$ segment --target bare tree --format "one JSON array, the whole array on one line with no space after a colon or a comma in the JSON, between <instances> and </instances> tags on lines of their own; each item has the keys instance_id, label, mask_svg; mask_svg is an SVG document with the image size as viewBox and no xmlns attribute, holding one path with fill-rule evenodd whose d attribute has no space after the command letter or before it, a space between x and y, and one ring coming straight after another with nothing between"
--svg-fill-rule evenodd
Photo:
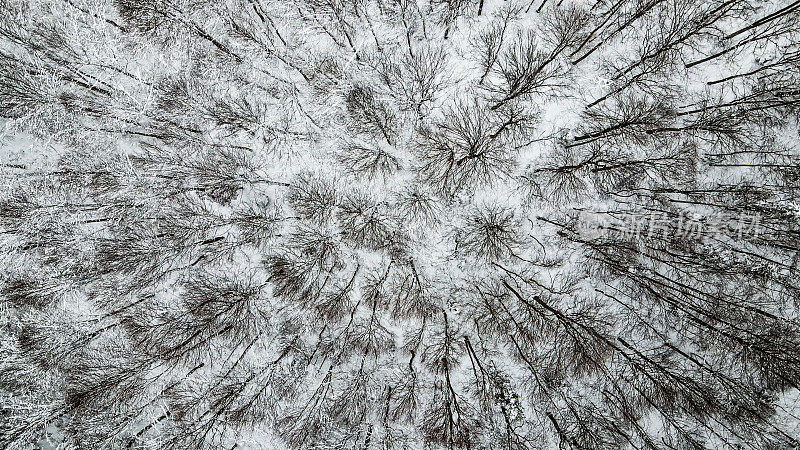
<instances>
[{"instance_id":1,"label":"bare tree","mask_svg":"<svg viewBox=\"0 0 800 450\"><path fill-rule=\"evenodd\" d=\"M0 1L0 448L231 449L235 448L360 449L782 449L799 447L795 395L800 385L800 253L798 119L798 2L765 3L746 0L452 1L370 0L147 0Z\"/></svg>"}]
</instances>

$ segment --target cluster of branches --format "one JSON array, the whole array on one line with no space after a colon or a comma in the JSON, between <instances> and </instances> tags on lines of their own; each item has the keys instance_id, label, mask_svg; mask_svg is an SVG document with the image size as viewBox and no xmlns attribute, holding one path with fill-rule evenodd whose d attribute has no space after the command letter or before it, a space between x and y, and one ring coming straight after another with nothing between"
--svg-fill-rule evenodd
<instances>
[{"instance_id":1,"label":"cluster of branches","mask_svg":"<svg viewBox=\"0 0 800 450\"><path fill-rule=\"evenodd\" d=\"M0 117L8 130L44 148L59 149L37 168L23 162L1 165L0 216L0 447L118 448L609 449L779 449L800 447L800 410L789 401L800 388L800 247L798 115L800 104L800 4L739 0L385 1L161 0L0 0ZM703 227L720 216L727 227Z\"/></svg>"}]
</instances>

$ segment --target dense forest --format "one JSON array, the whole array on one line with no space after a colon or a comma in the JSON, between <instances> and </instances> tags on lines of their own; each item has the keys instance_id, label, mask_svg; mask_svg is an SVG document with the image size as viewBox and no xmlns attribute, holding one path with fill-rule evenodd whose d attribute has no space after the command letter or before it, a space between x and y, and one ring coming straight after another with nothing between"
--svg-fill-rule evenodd
<instances>
[{"instance_id":1,"label":"dense forest","mask_svg":"<svg viewBox=\"0 0 800 450\"><path fill-rule=\"evenodd\" d=\"M800 446L800 0L0 0L0 449L339 449L790 450Z\"/></svg>"}]
</instances>

